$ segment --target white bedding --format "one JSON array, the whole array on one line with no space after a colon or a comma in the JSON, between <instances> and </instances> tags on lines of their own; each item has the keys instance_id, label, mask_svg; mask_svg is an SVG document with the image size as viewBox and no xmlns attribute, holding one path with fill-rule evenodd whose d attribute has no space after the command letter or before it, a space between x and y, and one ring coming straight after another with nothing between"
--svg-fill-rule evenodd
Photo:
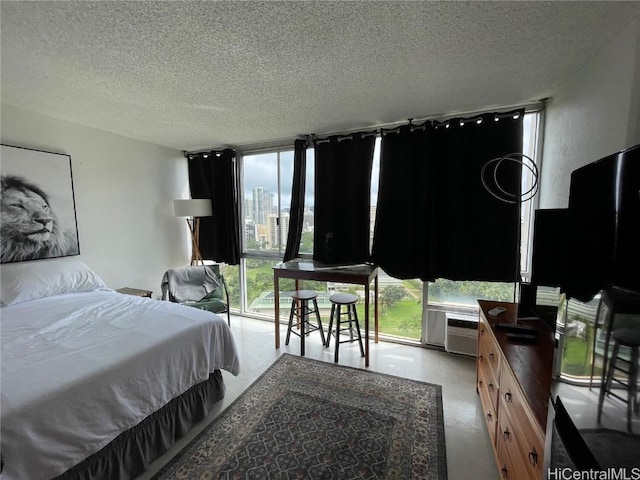
<instances>
[{"instance_id":1,"label":"white bedding","mask_svg":"<svg viewBox=\"0 0 640 480\"><path fill-rule=\"evenodd\" d=\"M194 385L205 380L216 369L225 369L236 376L240 371L235 343L226 322L215 314L173 303L119 294L108 288L95 291L57 295L1 308L1 453L4 464L2 480L35 480L55 477L81 461Z\"/></svg>"}]
</instances>

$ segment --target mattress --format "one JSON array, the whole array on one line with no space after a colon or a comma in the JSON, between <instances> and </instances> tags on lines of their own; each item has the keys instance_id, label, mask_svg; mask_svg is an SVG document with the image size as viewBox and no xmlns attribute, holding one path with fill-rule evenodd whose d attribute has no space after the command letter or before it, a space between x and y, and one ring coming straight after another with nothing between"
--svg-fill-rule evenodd
<instances>
[{"instance_id":1,"label":"mattress","mask_svg":"<svg viewBox=\"0 0 640 480\"><path fill-rule=\"evenodd\" d=\"M230 329L222 318L212 313L173 303L119 294L107 288L93 291L55 295L1 308L1 410L3 480L46 479L59 475L91 455L193 386L208 379L214 370L225 370L235 375L239 373L238 355Z\"/></svg>"}]
</instances>

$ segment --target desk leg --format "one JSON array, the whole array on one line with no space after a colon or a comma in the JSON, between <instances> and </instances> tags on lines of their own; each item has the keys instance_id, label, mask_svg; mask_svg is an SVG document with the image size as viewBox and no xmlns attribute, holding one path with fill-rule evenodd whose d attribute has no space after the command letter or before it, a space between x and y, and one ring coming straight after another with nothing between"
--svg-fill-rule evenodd
<instances>
[{"instance_id":1,"label":"desk leg","mask_svg":"<svg viewBox=\"0 0 640 480\"><path fill-rule=\"evenodd\" d=\"M279 299L279 278L277 273L274 273L274 297L275 305L274 303L275 315L275 348L278 349L280 348L280 337L279 322L280 318Z\"/></svg>"},{"instance_id":2,"label":"desk leg","mask_svg":"<svg viewBox=\"0 0 640 480\"><path fill-rule=\"evenodd\" d=\"M379 293L378 284L378 275L376 274L374 281L374 323L375 321L374 327L375 331L374 336L375 343L378 343L379 339L379 321L378 298L378 291Z\"/></svg>"},{"instance_id":3,"label":"desk leg","mask_svg":"<svg viewBox=\"0 0 640 480\"><path fill-rule=\"evenodd\" d=\"M365 283L365 306L364 304L365 309L365 367L369 367L370 362L369 359L369 302L370 288L369 283Z\"/></svg>"}]
</instances>

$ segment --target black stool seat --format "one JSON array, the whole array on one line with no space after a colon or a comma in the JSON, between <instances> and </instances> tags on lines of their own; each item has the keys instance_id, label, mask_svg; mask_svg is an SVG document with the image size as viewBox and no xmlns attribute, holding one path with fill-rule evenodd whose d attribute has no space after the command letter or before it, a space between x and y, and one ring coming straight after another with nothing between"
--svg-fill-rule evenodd
<instances>
[{"instance_id":1,"label":"black stool seat","mask_svg":"<svg viewBox=\"0 0 640 480\"><path fill-rule=\"evenodd\" d=\"M315 299L318 297L318 293L312 290L298 290L290 293L290 295L293 299L300 300L308 300Z\"/></svg>"},{"instance_id":2,"label":"black stool seat","mask_svg":"<svg viewBox=\"0 0 640 480\"><path fill-rule=\"evenodd\" d=\"M344 305L355 304L358 300L358 296L354 294L344 293L331 294L330 301L335 304Z\"/></svg>"},{"instance_id":3,"label":"black stool seat","mask_svg":"<svg viewBox=\"0 0 640 480\"><path fill-rule=\"evenodd\" d=\"M325 338L318 307L317 302L318 293L312 290L297 290L290 293L292 300L285 345L289 344L291 333L300 337L301 341L300 345L301 351L301 356L305 356L305 337L314 331L319 330L321 336L322 344L325 345ZM311 324L309 319L311 314L316 314L317 325ZM309 307L309 302L312 302L313 307Z\"/></svg>"},{"instance_id":4,"label":"black stool seat","mask_svg":"<svg viewBox=\"0 0 640 480\"><path fill-rule=\"evenodd\" d=\"M622 345L630 347L640 347L640 329L624 328L618 328L611 334L615 341Z\"/></svg>"},{"instance_id":5,"label":"black stool seat","mask_svg":"<svg viewBox=\"0 0 640 480\"><path fill-rule=\"evenodd\" d=\"M356 309L356 304L358 300L358 296L353 294L345 293L338 293L331 295L330 300L332 304L331 311L328 335L327 336L326 346L330 347L330 340L332 333L336 338L336 343L334 357L334 362L338 363L339 347L340 343L344 343L358 341L362 357L366 356L365 355ZM340 340L340 331L349 331L349 339L345 340ZM346 312L342 311L342 307L346 307ZM343 316L347 316L347 320L343 320ZM335 321L335 330L332 329Z\"/></svg>"},{"instance_id":6,"label":"black stool seat","mask_svg":"<svg viewBox=\"0 0 640 480\"><path fill-rule=\"evenodd\" d=\"M640 405L637 394L638 392L638 363L640 344L640 329L626 328L620 328L613 331L611 335L614 341L612 357L609 363L605 378L604 385L601 389L599 397L598 412L598 423L600 421L605 395L611 395L626 403L627 403L627 431L632 432L632 424L631 420L633 412L638 413L640 409ZM622 397L613 392L611 386L613 381L627 388L627 398ZM627 383L615 377L615 370L622 372L627 375ZM621 345L631 351L628 359L623 357L620 353ZM623 368L627 365L627 369Z\"/></svg>"}]
</instances>

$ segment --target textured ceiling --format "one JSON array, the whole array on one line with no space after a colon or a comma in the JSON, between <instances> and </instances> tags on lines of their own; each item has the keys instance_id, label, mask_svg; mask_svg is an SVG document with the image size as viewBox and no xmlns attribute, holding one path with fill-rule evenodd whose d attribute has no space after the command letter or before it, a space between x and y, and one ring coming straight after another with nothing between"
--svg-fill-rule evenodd
<instances>
[{"instance_id":1,"label":"textured ceiling","mask_svg":"<svg viewBox=\"0 0 640 480\"><path fill-rule=\"evenodd\" d=\"M566 80L640 12L640 2L258 2L205 2L1 1L1 102L157 144L186 150L222 146L240 146L312 133L320 134L400 121L516 104L553 96Z\"/></svg>"}]
</instances>

